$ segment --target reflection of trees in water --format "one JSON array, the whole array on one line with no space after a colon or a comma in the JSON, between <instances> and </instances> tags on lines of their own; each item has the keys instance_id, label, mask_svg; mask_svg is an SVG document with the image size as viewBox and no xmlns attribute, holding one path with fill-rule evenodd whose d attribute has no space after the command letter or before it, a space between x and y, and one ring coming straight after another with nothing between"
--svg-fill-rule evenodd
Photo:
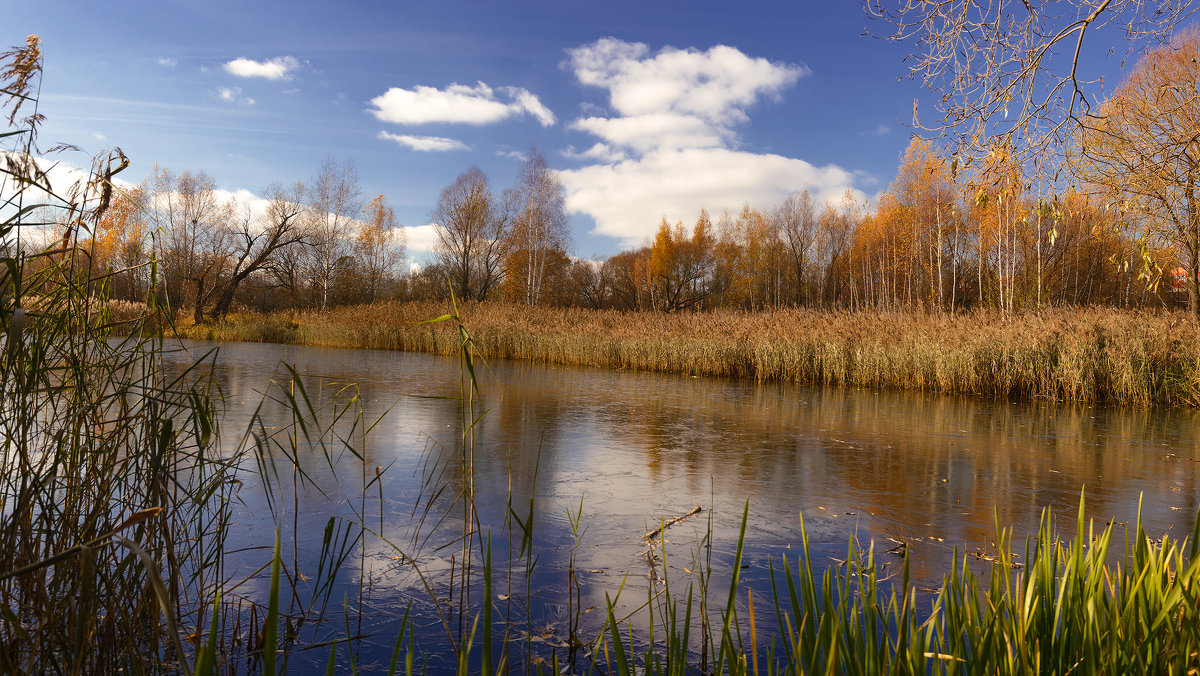
<instances>
[{"instance_id":1,"label":"reflection of trees in water","mask_svg":"<svg viewBox=\"0 0 1200 676\"><path fill-rule=\"evenodd\" d=\"M565 564L570 536L564 513L583 496L588 531L580 567L607 570L585 585L585 596L625 570L644 573L640 556L643 527L700 505L717 507L716 542L732 541L743 499L751 499L751 544L766 550L798 541L797 513L804 513L816 546L837 549L853 531L862 539L901 535L944 538L942 543L915 542L914 576L930 579L942 574L952 546L976 546L992 539L995 517L1021 534L1031 531L1043 506L1052 505L1064 518L1072 519L1082 485L1088 487L1088 511L1099 520L1132 518L1139 493L1144 491L1148 529L1187 529L1200 501L1198 414L1188 410L1125 409L832 388L809 388L642 373L557 368L499 361L480 371L484 416L479 424L475 451L476 497L481 521L492 528L497 553L507 547L507 533L500 532L510 497L521 514L535 498L542 571L554 585ZM440 480L460 484L461 403L451 398L460 392L457 362L423 355L238 344L218 371L231 416L248 415L238 407L258 404L272 371L282 383L287 373L273 366L281 359L297 362L314 401L325 401L346 382L354 382L370 422L401 400L359 449L369 470L395 462L385 481L388 516L399 532L409 518L421 461L445 468ZM328 495L350 496L360 473L348 465L317 477ZM676 562L685 564L698 525L674 533ZM308 495L314 520L338 510L324 496ZM268 400L261 411L266 420L290 415L286 407ZM240 421L227 416L225 430L241 430Z\"/></svg>"},{"instance_id":2,"label":"reflection of trees in water","mask_svg":"<svg viewBox=\"0 0 1200 676\"><path fill-rule=\"evenodd\" d=\"M1089 512L1099 518L1130 518L1140 491L1147 494L1146 515L1152 528L1187 522L1198 507L1197 464L1196 414L1190 411L1106 408L1039 402L1013 402L865 390L795 388L645 374L566 373L551 385L505 387L505 400L494 419L518 445L534 449L541 442L543 470L554 466L560 449L544 440L569 436L572 423L584 420L601 437L624 439L624 448L637 450L644 479L651 485L664 483L705 498L712 489L730 501L749 496L757 512L766 519L793 515L798 508L817 518L819 505L842 514L855 511L872 534L937 536L949 543L977 543L990 539L996 519L1025 533L1034 526L1042 508L1049 505L1070 519L1083 486L1087 487ZM537 367L513 368L538 379ZM628 463L635 458L617 454L610 461Z\"/></svg>"},{"instance_id":3,"label":"reflection of trees in water","mask_svg":"<svg viewBox=\"0 0 1200 676\"><path fill-rule=\"evenodd\" d=\"M669 557L681 582L713 512L716 568L731 560L743 499L751 499L746 582L767 595L765 556L799 556L798 512L805 515L819 568L843 553L847 537L936 536L944 543L914 542L913 577L928 582L941 577L954 546L976 547L993 536L993 514L1022 534L1031 530L1043 505L1054 505L1061 516L1072 519L1081 486L1087 484L1089 512L1100 519L1132 517L1139 491L1145 491L1148 528L1184 530L1200 503L1198 417L1194 411L1113 409L1038 402L1015 403L865 390L807 388L645 373L553 368L524 363L498 362L481 371L481 418L475 451L476 499L480 521L492 531L494 560L505 561L510 547L520 548L503 526L509 499L523 517L532 496L537 506L535 537L539 559L535 579L537 623L553 622L565 583L571 539L565 512L583 497L586 533L579 556L584 606L599 604L631 574L621 603L643 603L648 583L641 535L664 520L703 504L706 513L670 529ZM459 372L456 360L411 354L257 345L225 345L216 373L226 397L225 431L239 432L272 378L287 383L280 361L297 364L314 405L325 403L352 381L369 424L396 404L364 442L355 436L362 463L346 453L337 469L326 467L316 448L306 448L316 489L303 488L299 499L301 556L315 561L325 521L335 515L353 519L363 473L390 466L384 481L385 535L397 542L410 541L413 504L422 493L421 467L437 467L446 486L461 486ZM379 542L371 541L362 571L352 556L340 578L348 587L361 575L371 579L378 598L403 598L415 583L410 570ZM265 425L276 429L290 422L290 408L268 398L260 409ZM448 571L450 550L429 546L418 552L427 571ZM269 541L274 527L264 512L247 515L250 540ZM253 511L252 486L241 491ZM461 532L460 523L445 525L446 533ZM366 513L376 520L378 505L368 505Z\"/></svg>"}]
</instances>

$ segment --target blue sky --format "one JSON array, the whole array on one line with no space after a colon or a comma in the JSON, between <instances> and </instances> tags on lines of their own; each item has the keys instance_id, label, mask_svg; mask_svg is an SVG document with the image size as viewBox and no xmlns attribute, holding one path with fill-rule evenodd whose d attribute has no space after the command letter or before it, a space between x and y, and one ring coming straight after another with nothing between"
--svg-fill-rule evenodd
<instances>
[{"instance_id":1,"label":"blue sky","mask_svg":"<svg viewBox=\"0 0 1200 676\"><path fill-rule=\"evenodd\" d=\"M485 170L495 190L511 185L531 142L563 173L576 256L605 256L650 238L662 217L691 224L701 208L739 210L743 202L769 208L792 191L807 189L824 198L851 188L868 197L887 187L909 138L913 101L929 96L904 76L905 45L862 36L869 24L858 2L403 2L68 2L45 0L6 8L0 46L17 45L31 32L41 35L45 57L42 147L64 140L92 153L116 145L135 163L123 176L138 183L158 164L175 170L204 169L226 190L259 192L272 181L307 180L326 156L355 159L366 199L384 193L409 231L410 255L420 260L429 241L427 222L441 190L474 163ZM64 158L86 167L87 156Z\"/></svg>"}]
</instances>

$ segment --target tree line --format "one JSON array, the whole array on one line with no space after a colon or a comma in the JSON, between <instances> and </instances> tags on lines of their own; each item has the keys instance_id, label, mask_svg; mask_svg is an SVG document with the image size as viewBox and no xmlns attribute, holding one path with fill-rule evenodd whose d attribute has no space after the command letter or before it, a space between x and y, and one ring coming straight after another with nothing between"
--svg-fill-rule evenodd
<instances>
[{"instance_id":1,"label":"tree line","mask_svg":"<svg viewBox=\"0 0 1200 676\"><path fill-rule=\"evenodd\" d=\"M481 171L473 167L442 193L438 211L441 238L436 265L426 270L431 279L449 277L460 296L631 310L672 311L730 307L757 310L796 306L848 309L939 311L985 308L1008 312L1051 305L1186 306L1200 316L1200 34L1189 29L1145 55L1112 97L1084 116L1059 153L1014 147L1014 136L996 136L985 154L941 155L930 142L914 139L906 150L895 179L870 208L848 192L835 202L818 200L802 191L767 209L744 205L740 212L713 216L703 209L690 227L662 219L652 240L601 261L573 259L558 240L546 240L537 260L538 295L523 293L532 277L513 274L535 247L506 247L505 227L513 222L508 197L494 198Z\"/></svg>"},{"instance_id":2,"label":"tree line","mask_svg":"<svg viewBox=\"0 0 1200 676\"><path fill-rule=\"evenodd\" d=\"M953 311L983 307L1008 312L1045 306L1102 304L1123 307L1183 305L1200 314L1200 163L1195 140L1200 117L1200 38L1193 30L1146 54L1120 89L1081 125L1063 154L1066 180L1047 180L1016 148L997 142L982 159L961 161L916 138L909 144L892 183L868 206L848 191L837 201L823 201L802 190L773 205L712 214L701 208L692 224L662 220L645 245L597 261L572 257L563 185L534 145L510 188L495 191L483 170L471 166L442 191L431 215L438 238L431 260L409 271L402 228L383 194L364 202L353 161L326 160L307 183L272 184L262 193L265 209L220 199L214 179L203 171L177 173L158 167L142 185L118 195L91 237L89 274L105 276L111 296L135 300L155 292L198 322L223 318L236 306L267 310L420 299L502 300L512 303L671 312L723 308L763 310L797 306L857 310Z\"/></svg>"},{"instance_id":3,"label":"tree line","mask_svg":"<svg viewBox=\"0 0 1200 676\"><path fill-rule=\"evenodd\" d=\"M481 171L472 167L442 193L437 212L440 238L436 264L423 269L424 297L443 295L447 277L459 297L602 308L664 312L726 308L761 310L800 307L859 310L947 311L986 308L1009 312L1046 306L1107 305L1125 307L1195 305L1195 287L1181 271L1190 270L1192 240L1134 207L1128 196L1095 183L1040 196L1020 166L1000 151L975 171L960 170L953 160L940 156L928 141L912 140L893 181L870 210L848 190L838 202L820 201L806 190L791 195L778 205L763 210L747 204L738 212L726 211L714 217L702 208L691 226L662 218L652 241L599 261L572 258L560 240L542 246L537 277L542 294L527 295L526 259L529 249L511 247L505 228L514 221L509 200L493 196Z\"/></svg>"},{"instance_id":4,"label":"tree line","mask_svg":"<svg viewBox=\"0 0 1200 676\"><path fill-rule=\"evenodd\" d=\"M204 170L176 172L160 166L140 185L116 191L93 232L84 231L81 224L51 224L80 240L83 257L36 256L26 267L26 274L43 274L47 266L71 265L70 274L87 275L104 283L92 287L115 299L138 301L152 294L178 312L188 312L195 323L224 318L236 305L268 310L292 307L324 308L332 304L372 302L392 297L403 283L406 242L394 211L382 194L364 201L354 162L328 158L308 182L272 183L262 192L260 200L239 200L219 192L215 179Z\"/></svg>"}]
</instances>

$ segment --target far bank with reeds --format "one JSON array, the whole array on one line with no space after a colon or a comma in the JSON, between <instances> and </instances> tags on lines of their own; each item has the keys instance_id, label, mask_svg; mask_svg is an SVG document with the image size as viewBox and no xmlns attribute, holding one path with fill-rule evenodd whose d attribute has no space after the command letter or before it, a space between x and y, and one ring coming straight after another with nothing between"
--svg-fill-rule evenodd
<instances>
[{"instance_id":1,"label":"far bank with reeds","mask_svg":"<svg viewBox=\"0 0 1200 676\"><path fill-rule=\"evenodd\" d=\"M684 313L670 314L527 307L496 303L461 305L463 320L485 359L520 359L545 363L801 383L908 389L920 391L1139 405L1194 406L1200 404L1200 328L1184 313L1061 308L1016 315L993 313L937 314L807 311ZM458 330L449 324L423 323L448 311L438 303L384 303L313 312L232 315L227 322L182 328L187 337L224 341L280 342L319 346L418 351L457 356L461 348Z\"/></svg>"}]
</instances>

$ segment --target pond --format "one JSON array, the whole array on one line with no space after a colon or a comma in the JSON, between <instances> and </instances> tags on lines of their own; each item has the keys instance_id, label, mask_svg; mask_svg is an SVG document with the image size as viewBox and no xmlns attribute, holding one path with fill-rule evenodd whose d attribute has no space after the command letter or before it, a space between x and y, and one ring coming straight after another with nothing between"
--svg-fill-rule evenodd
<instances>
[{"instance_id":1,"label":"pond","mask_svg":"<svg viewBox=\"0 0 1200 676\"><path fill-rule=\"evenodd\" d=\"M741 583L769 603L771 564L801 556L801 514L818 570L845 559L848 543L873 544L882 563L899 564L887 551L905 542L917 588L935 589L958 551L991 555L996 524L1012 528L1017 542L1036 529L1043 508L1053 508L1062 532L1070 534L1082 491L1090 519L1133 523L1140 503L1147 532L1188 535L1200 503L1200 419L1192 410L1115 408L1036 401L999 401L904 392L812 387L494 361L478 368L480 418L474 429L474 490L478 522L492 538L493 561L522 560L520 522L532 511L533 573L494 580L498 612L505 612L503 597L531 588L528 612L520 611L520 631L537 635L540 650L562 647L569 615L582 611L581 633L594 635L603 623L606 596L621 590L617 615L635 612L654 588L644 535L667 521L702 509L665 530L666 566L673 584L685 584L696 570L711 566L718 606L722 605L744 507L749 502ZM294 483L291 461L278 457L274 514L259 482L247 478L233 535L249 545L269 547L279 526L288 558L305 575L314 576L330 517L366 524L370 532L341 565L329 607L363 605L349 630L342 620L328 623L327 637L363 634L357 658L363 665L387 664L399 619L411 605L419 640L433 651L448 640L428 591L409 563L415 561L436 596L456 600L450 573L461 550L462 515L450 499L460 485L462 440L461 363L456 359L411 353L254 344L187 343L169 358L180 364L219 346L212 371L225 396L222 439L231 453L257 411L261 435L288 429L294 414L282 403L291 364L313 406L357 397L349 411L362 410L357 427L348 413L335 427L350 441L296 447L305 480ZM252 549L233 556L230 577L253 572L270 553ZM566 600L569 568L579 581L579 601ZM311 651L313 662L323 664L327 652ZM266 585L261 573L249 585Z\"/></svg>"}]
</instances>

